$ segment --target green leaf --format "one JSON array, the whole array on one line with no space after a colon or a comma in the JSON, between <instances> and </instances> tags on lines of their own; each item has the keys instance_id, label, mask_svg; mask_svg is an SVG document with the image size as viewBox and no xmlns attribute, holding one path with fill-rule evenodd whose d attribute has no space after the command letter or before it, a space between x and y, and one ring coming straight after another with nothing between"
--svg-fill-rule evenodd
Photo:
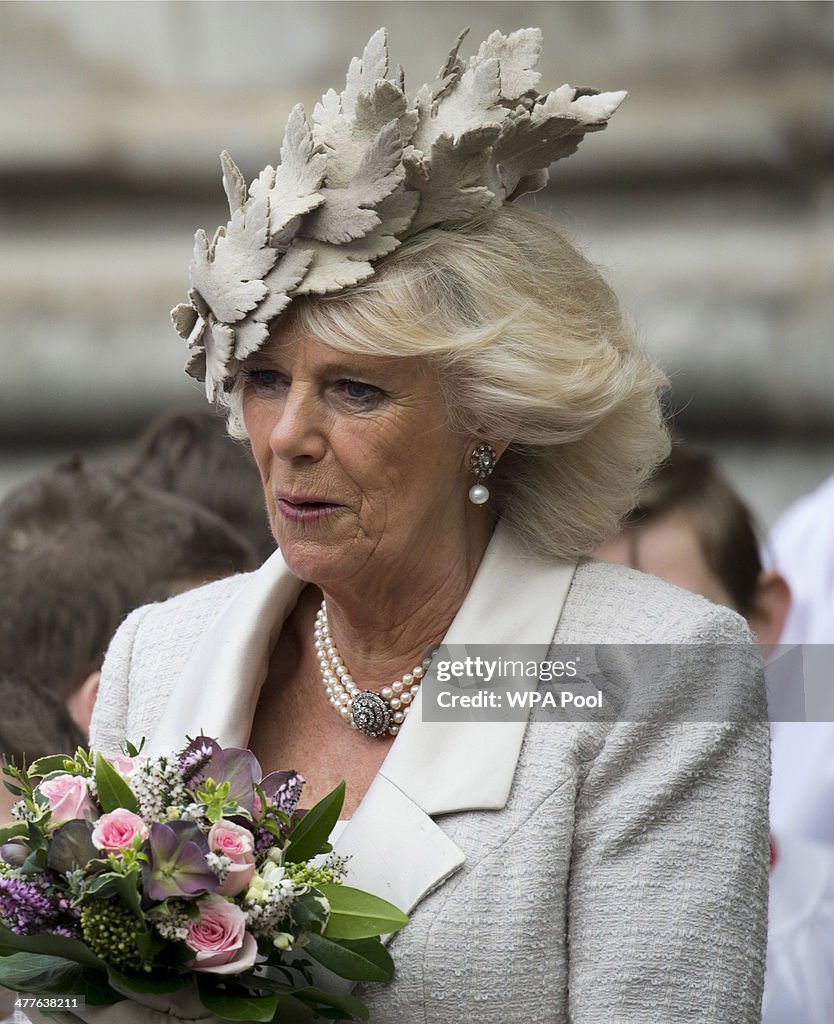
<instances>
[{"instance_id":1,"label":"green leaf","mask_svg":"<svg viewBox=\"0 0 834 1024\"><path fill-rule=\"evenodd\" d=\"M355 997L345 994L336 994L322 991L309 985L300 988L297 983L278 982L275 978L262 975L252 975L238 979L240 983L262 990L272 991L278 995L278 1011L274 1019L279 1024L293 1024L297 1021L304 1021L319 1017L342 1020L368 1019L368 1012L363 1002Z\"/></svg>"},{"instance_id":2,"label":"green leaf","mask_svg":"<svg viewBox=\"0 0 834 1024\"><path fill-rule=\"evenodd\" d=\"M139 890L140 871L134 870L125 875L117 876L116 889L123 902L141 922L146 921L142 912Z\"/></svg>"},{"instance_id":3,"label":"green leaf","mask_svg":"<svg viewBox=\"0 0 834 1024\"><path fill-rule=\"evenodd\" d=\"M108 965L107 972L108 976L116 991L122 990L139 994L168 994L180 991L183 986L184 980L182 976L173 976L166 978L153 977L149 975L126 975Z\"/></svg>"},{"instance_id":4,"label":"green leaf","mask_svg":"<svg viewBox=\"0 0 834 1024\"><path fill-rule=\"evenodd\" d=\"M41 849L46 850L47 846L46 834L40 824L31 820L28 824L27 844L33 851Z\"/></svg>"},{"instance_id":5,"label":"green leaf","mask_svg":"<svg viewBox=\"0 0 834 1024\"><path fill-rule=\"evenodd\" d=\"M145 738L143 737L138 747L129 740L125 740L122 745L122 749L125 756L133 758L139 755L145 744Z\"/></svg>"},{"instance_id":6,"label":"green leaf","mask_svg":"<svg viewBox=\"0 0 834 1024\"><path fill-rule=\"evenodd\" d=\"M86 887L86 895L90 896L94 895L101 899L109 898L117 894L117 880L119 877L115 872L108 872L99 875Z\"/></svg>"},{"instance_id":7,"label":"green leaf","mask_svg":"<svg viewBox=\"0 0 834 1024\"><path fill-rule=\"evenodd\" d=\"M169 944L152 930L147 929L136 935L136 946L141 957L147 962L153 962L159 953L166 949Z\"/></svg>"},{"instance_id":8,"label":"green leaf","mask_svg":"<svg viewBox=\"0 0 834 1024\"><path fill-rule=\"evenodd\" d=\"M131 910L140 922L145 920L141 908L140 895L138 890L139 872L135 870L123 875L113 872L108 872L98 875L88 886L85 893L85 898L94 896L98 899L106 899L117 895L127 908Z\"/></svg>"},{"instance_id":9,"label":"green leaf","mask_svg":"<svg viewBox=\"0 0 834 1024\"><path fill-rule=\"evenodd\" d=\"M72 994L82 996L92 1005L108 1005L122 998L110 989L103 974L61 957L21 952L0 959L0 984L17 991L38 994L52 993L59 994Z\"/></svg>"},{"instance_id":10,"label":"green leaf","mask_svg":"<svg viewBox=\"0 0 834 1024\"><path fill-rule=\"evenodd\" d=\"M16 838L27 838L28 834L27 822L14 822L0 828L0 846Z\"/></svg>"},{"instance_id":11,"label":"green leaf","mask_svg":"<svg viewBox=\"0 0 834 1024\"><path fill-rule=\"evenodd\" d=\"M71 755L61 754L55 754L43 757L33 762L29 767L28 774L42 779L51 773L66 773L65 761L72 761Z\"/></svg>"},{"instance_id":12,"label":"green leaf","mask_svg":"<svg viewBox=\"0 0 834 1024\"><path fill-rule=\"evenodd\" d=\"M27 857L20 869L23 875L39 874L46 866L47 856L47 850L42 846L37 848L33 849L32 853Z\"/></svg>"},{"instance_id":13,"label":"green leaf","mask_svg":"<svg viewBox=\"0 0 834 1024\"><path fill-rule=\"evenodd\" d=\"M103 1006L112 1005L117 1002L121 1001L123 997L112 989L109 985L105 974L87 967L81 967L80 972L70 989L65 989L65 994L74 994L83 995L89 1005Z\"/></svg>"},{"instance_id":14,"label":"green leaf","mask_svg":"<svg viewBox=\"0 0 834 1024\"><path fill-rule=\"evenodd\" d=\"M61 957L104 971L106 966L81 940L46 934L31 936L16 935L0 924L0 957L17 952L39 953Z\"/></svg>"},{"instance_id":15,"label":"green leaf","mask_svg":"<svg viewBox=\"0 0 834 1024\"><path fill-rule=\"evenodd\" d=\"M83 968L79 964L61 957L51 956L36 953L18 952L0 959L0 984L10 989L35 993L70 990L63 983L74 978Z\"/></svg>"},{"instance_id":16,"label":"green leaf","mask_svg":"<svg viewBox=\"0 0 834 1024\"><path fill-rule=\"evenodd\" d=\"M332 972L343 978L354 981L388 982L393 975L394 965L389 953L378 939L346 940L337 941L312 933L307 936L305 951Z\"/></svg>"},{"instance_id":17,"label":"green leaf","mask_svg":"<svg viewBox=\"0 0 834 1024\"><path fill-rule=\"evenodd\" d=\"M54 833L48 849L47 866L53 870L65 875L75 868L84 868L98 857L99 852L93 844L91 839L93 828L90 822L78 819L73 819L58 827Z\"/></svg>"},{"instance_id":18,"label":"green leaf","mask_svg":"<svg viewBox=\"0 0 834 1024\"><path fill-rule=\"evenodd\" d=\"M317 1008L319 1016L327 1017L331 1019L364 1020L369 1020L369 1011L363 1002L356 997L348 994L339 994L326 992L308 985L308 987L294 990L293 996ZM325 1011L326 1006L336 1011L342 1011L338 1015L330 1014Z\"/></svg>"},{"instance_id":19,"label":"green leaf","mask_svg":"<svg viewBox=\"0 0 834 1024\"><path fill-rule=\"evenodd\" d=\"M316 1011L302 1001L289 994L277 995L278 1011L275 1018L279 1024L294 1024L315 1019L319 1016Z\"/></svg>"},{"instance_id":20,"label":"green leaf","mask_svg":"<svg viewBox=\"0 0 834 1024\"><path fill-rule=\"evenodd\" d=\"M284 858L286 862L305 863L320 852L322 846L328 839L339 817L345 797L345 783L343 779L334 790L320 801L304 815L292 831Z\"/></svg>"},{"instance_id":21,"label":"green leaf","mask_svg":"<svg viewBox=\"0 0 834 1024\"><path fill-rule=\"evenodd\" d=\"M98 796L98 801L106 814L120 808L124 808L134 813L138 813L138 803L135 796L127 783L100 753L96 755L95 770L95 780Z\"/></svg>"},{"instance_id":22,"label":"green leaf","mask_svg":"<svg viewBox=\"0 0 834 1024\"><path fill-rule=\"evenodd\" d=\"M292 916L295 921L305 932L319 932L323 931L329 916L329 910L326 900L314 889L296 898L292 908Z\"/></svg>"},{"instance_id":23,"label":"green leaf","mask_svg":"<svg viewBox=\"0 0 834 1024\"><path fill-rule=\"evenodd\" d=\"M330 916L323 934L328 938L343 939L359 939L377 936L398 930L408 923L408 917L392 904L364 891L338 884L323 884L316 887L329 901L331 910Z\"/></svg>"},{"instance_id":24,"label":"green leaf","mask_svg":"<svg viewBox=\"0 0 834 1024\"><path fill-rule=\"evenodd\" d=\"M271 1022L278 1008L279 996L275 995L261 996L253 996L222 991L205 983L202 979L198 978L198 989L201 1002L213 1014L226 1020L241 1021Z\"/></svg>"}]
</instances>

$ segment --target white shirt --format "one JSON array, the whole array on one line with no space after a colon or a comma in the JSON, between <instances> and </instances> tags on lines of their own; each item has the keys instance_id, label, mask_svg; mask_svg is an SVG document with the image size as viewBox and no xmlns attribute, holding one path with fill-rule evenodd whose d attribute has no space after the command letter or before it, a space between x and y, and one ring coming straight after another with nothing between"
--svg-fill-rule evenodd
<instances>
[{"instance_id":1,"label":"white shirt","mask_svg":"<svg viewBox=\"0 0 834 1024\"><path fill-rule=\"evenodd\" d=\"M834 849L791 837L780 838L777 832L775 839L776 857L770 880L770 911L766 975L761 1024L830 1024L834 1019Z\"/></svg>"},{"instance_id":2,"label":"white shirt","mask_svg":"<svg viewBox=\"0 0 834 1024\"><path fill-rule=\"evenodd\" d=\"M815 490L798 500L785 511L774 527L769 540L770 563L786 577L791 589L791 608L780 640L782 644L834 644L834 475ZM777 835L793 835L834 844L834 722L828 720L801 722L773 720L773 774L771 790L771 823ZM816 717L830 718L827 712ZM781 715L777 712L771 715L777 720Z\"/></svg>"},{"instance_id":3,"label":"white shirt","mask_svg":"<svg viewBox=\"0 0 834 1024\"><path fill-rule=\"evenodd\" d=\"M791 608L780 643L834 643L834 474L812 493L799 499L784 512L772 530L769 540L769 552L773 566L783 574L790 585L792 596Z\"/></svg>"}]
</instances>

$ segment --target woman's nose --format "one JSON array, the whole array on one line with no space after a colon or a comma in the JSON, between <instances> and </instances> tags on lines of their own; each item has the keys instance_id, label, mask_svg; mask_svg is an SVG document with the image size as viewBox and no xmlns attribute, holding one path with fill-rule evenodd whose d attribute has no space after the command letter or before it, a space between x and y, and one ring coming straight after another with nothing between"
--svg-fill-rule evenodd
<instances>
[{"instance_id":1,"label":"woman's nose","mask_svg":"<svg viewBox=\"0 0 834 1024\"><path fill-rule=\"evenodd\" d=\"M273 453L276 457L289 461L301 458L320 459L326 450L325 415L319 404L313 396L303 394L290 388L270 432L270 445Z\"/></svg>"}]
</instances>

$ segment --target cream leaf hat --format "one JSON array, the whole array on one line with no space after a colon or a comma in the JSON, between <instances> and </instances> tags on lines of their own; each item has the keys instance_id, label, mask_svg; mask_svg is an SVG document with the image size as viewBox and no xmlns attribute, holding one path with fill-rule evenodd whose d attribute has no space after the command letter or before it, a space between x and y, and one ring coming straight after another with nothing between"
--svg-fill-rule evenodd
<instances>
[{"instance_id":1,"label":"cream leaf hat","mask_svg":"<svg viewBox=\"0 0 834 1024\"><path fill-rule=\"evenodd\" d=\"M360 58L351 60L343 92L330 89L315 106L310 125L300 104L293 109L286 126L277 167L267 166L249 186L227 151L220 156L231 219L209 239L202 229L196 231L188 301L172 310L173 323L193 353L185 370L205 383L208 398L232 382L242 361L266 343L272 324L296 296L335 293L373 276L375 263L413 234L430 228L457 229L514 199L547 185L549 164L573 153L586 133L601 130L627 94L563 86L545 95L537 92L542 32L530 27L508 35L493 32L466 63L459 56L462 32L435 81L407 96L402 68L390 73L386 29L373 34Z\"/></svg>"}]
</instances>

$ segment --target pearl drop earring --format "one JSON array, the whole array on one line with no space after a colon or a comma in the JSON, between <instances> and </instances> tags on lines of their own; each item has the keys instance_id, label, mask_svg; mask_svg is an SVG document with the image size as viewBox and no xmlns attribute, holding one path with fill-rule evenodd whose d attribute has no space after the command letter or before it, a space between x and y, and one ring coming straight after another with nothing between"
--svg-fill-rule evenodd
<instances>
[{"instance_id":1,"label":"pearl drop earring","mask_svg":"<svg viewBox=\"0 0 834 1024\"><path fill-rule=\"evenodd\" d=\"M497 456L494 448L488 443L480 443L475 448L470 457L470 470L477 478L478 482L469 489L469 500L476 505L484 505L489 499L490 493L483 481L491 475L495 467Z\"/></svg>"}]
</instances>

